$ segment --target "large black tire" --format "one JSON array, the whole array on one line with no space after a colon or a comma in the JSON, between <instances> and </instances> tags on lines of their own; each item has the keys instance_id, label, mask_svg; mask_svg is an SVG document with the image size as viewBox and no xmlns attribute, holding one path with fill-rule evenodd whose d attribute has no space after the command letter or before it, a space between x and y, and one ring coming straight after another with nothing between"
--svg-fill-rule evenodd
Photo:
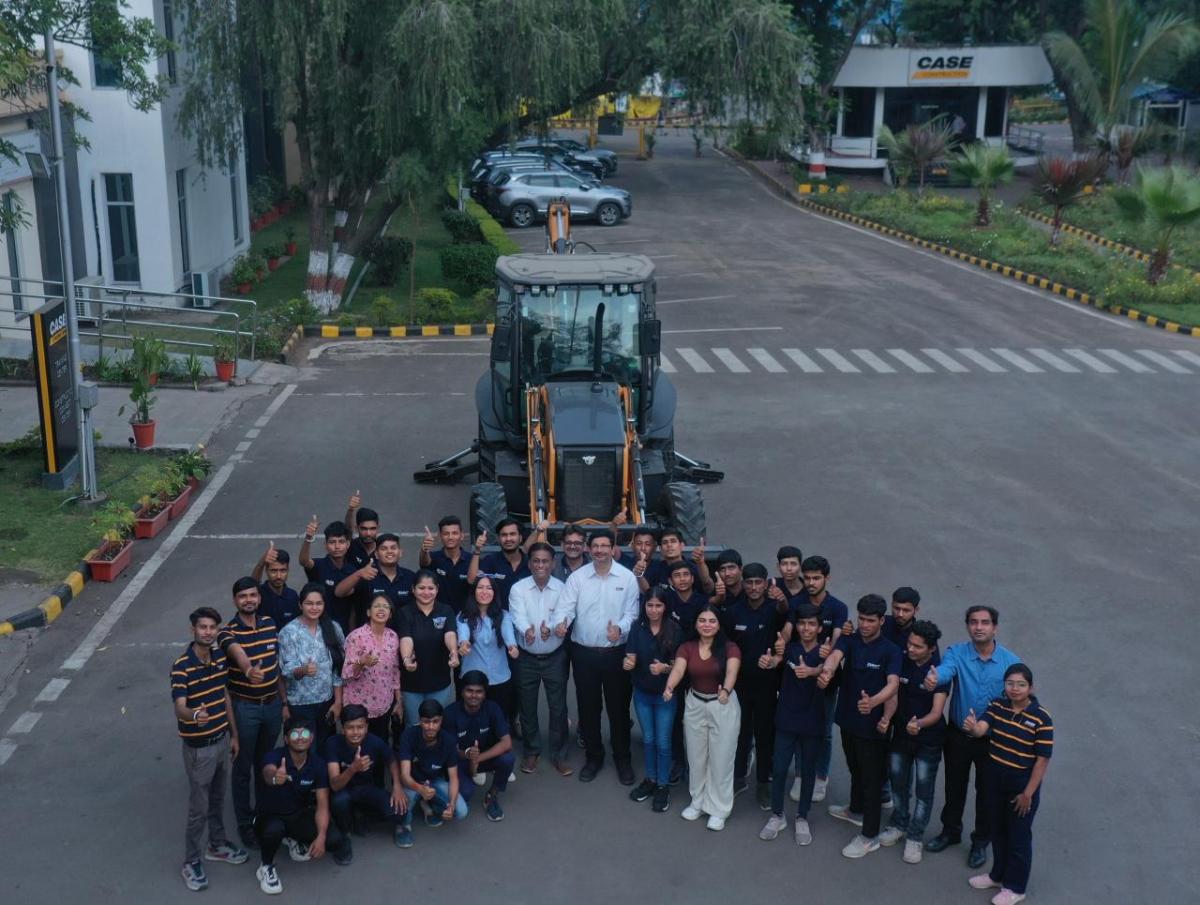
<instances>
[{"instance_id":1,"label":"large black tire","mask_svg":"<svg viewBox=\"0 0 1200 905\"><path fill-rule=\"evenodd\" d=\"M617 225L621 220L621 209L615 202L604 202L597 207L596 217L599 223L604 226L609 227Z\"/></svg>"},{"instance_id":2,"label":"large black tire","mask_svg":"<svg viewBox=\"0 0 1200 905\"><path fill-rule=\"evenodd\" d=\"M671 482L664 485L660 509L668 524L679 530L685 545L697 545L706 535L706 516L700 486L685 482Z\"/></svg>"},{"instance_id":3,"label":"large black tire","mask_svg":"<svg viewBox=\"0 0 1200 905\"><path fill-rule=\"evenodd\" d=\"M496 525L508 516L508 508L504 489L500 484L492 482L483 482L472 486L470 500L470 522L472 542L485 529L489 535L489 544L495 541Z\"/></svg>"}]
</instances>

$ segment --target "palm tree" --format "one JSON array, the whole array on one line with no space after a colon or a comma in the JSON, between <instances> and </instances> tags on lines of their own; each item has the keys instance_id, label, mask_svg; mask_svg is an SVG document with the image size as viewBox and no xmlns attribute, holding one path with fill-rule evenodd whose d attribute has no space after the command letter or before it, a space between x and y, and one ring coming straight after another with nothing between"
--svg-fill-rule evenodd
<instances>
[{"instance_id":1,"label":"palm tree","mask_svg":"<svg viewBox=\"0 0 1200 905\"><path fill-rule=\"evenodd\" d=\"M1174 233L1180 228L1200 223L1200 179L1181 167L1139 169L1134 187L1113 190L1112 197L1119 216L1130 224L1143 227L1153 235L1153 249L1147 275L1149 284L1157 285L1166 273L1169 265Z\"/></svg>"},{"instance_id":2,"label":"palm tree","mask_svg":"<svg viewBox=\"0 0 1200 905\"><path fill-rule=\"evenodd\" d=\"M1162 138L1164 130L1156 124L1138 127L1125 125L1114 126L1107 135L1103 134L1097 135L1095 145L1108 159L1112 159L1116 163L1118 184L1125 184L1135 159L1158 145Z\"/></svg>"},{"instance_id":3,"label":"palm tree","mask_svg":"<svg viewBox=\"0 0 1200 905\"><path fill-rule=\"evenodd\" d=\"M990 203L992 191L998 186L1013 180L1015 166L1007 148L978 143L963 148L950 162L951 172L958 178L966 181L979 191L976 224L985 227L990 225Z\"/></svg>"},{"instance_id":4,"label":"palm tree","mask_svg":"<svg viewBox=\"0 0 1200 905\"><path fill-rule=\"evenodd\" d=\"M1106 163L1099 155L1082 158L1046 157L1039 158L1033 181L1033 193L1053 209L1053 220L1050 244L1057 247L1060 239L1064 210L1080 200L1086 186L1093 184L1106 167Z\"/></svg>"},{"instance_id":5,"label":"palm tree","mask_svg":"<svg viewBox=\"0 0 1200 905\"><path fill-rule=\"evenodd\" d=\"M1080 110L1091 127L1107 138L1115 127L1127 121L1133 91L1165 62L1190 49L1200 34L1192 20L1182 14L1164 13L1148 19L1134 0L1087 0L1085 14L1087 28L1079 41L1063 32L1052 32L1043 36L1042 43L1060 79L1060 87ZM1076 135L1078 148L1082 136Z\"/></svg>"},{"instance_id":6,"label":"palm tree","mask_svg":"<svg viewBox=\"0 0 1200 905\"><path fill-rule=\"evenodd\" d=\"M918 194L923 194L926 173L929 165L955 148L957 142L953 132L943 115L922 124L910 124L898 136L886 125L881 127L877 141L887 150L889 162L896 173L898 184L903 185L915 171L918 179Z\"/></svg>"}]
</instances>

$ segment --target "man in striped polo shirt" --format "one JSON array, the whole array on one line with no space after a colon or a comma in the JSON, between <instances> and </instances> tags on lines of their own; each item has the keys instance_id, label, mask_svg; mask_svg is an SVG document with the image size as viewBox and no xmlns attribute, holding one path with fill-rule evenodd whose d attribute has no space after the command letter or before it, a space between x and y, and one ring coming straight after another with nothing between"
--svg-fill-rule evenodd
<instances>
[{"instance_id":1,"label":"man in striped polo shirt","mask_svg":"<svg viewBox=\"0 0 1200 905\"><path fill-rule=\"evenodd\" d=\"M201 859L201 844L207 824L208 844L203 855L206 860L239 864L246 861L248 853L227 841L223 821L224 796L229 772L229 757L237 755L239 747L236 726L228 719L231 708L227 686L226 656L213 648L220 626L220 614L212 608L201 607L190 614L193 640L173 664L171 672L172 696L189 788L188 815L185 838L185 859L181 873L187 887L195 892L205 889L208 883Z\"/></svg>"},{"instance_id":2,"label":"man in striped polo shirt","mask_svg":"<svg viewBox=\"0 0 1200 905\"><path fill-rule=\"evenodd\" d=\"M228 688L233 716L241 746L233 767L232 796L240 839L247 847L258 848L253 826L255 813L251 803L250 787L253 775L256 803L261 796L263 781L257 767L265 754L273 748L280 733L286 707L286 689L278 664L278 645L276 625L270 617L258 613L261 599L257 583L249 576L240 578L233 584L232 592L237 615L222 627L217 637L217 645L229 662Z\"/></svg>"}]
</instances>

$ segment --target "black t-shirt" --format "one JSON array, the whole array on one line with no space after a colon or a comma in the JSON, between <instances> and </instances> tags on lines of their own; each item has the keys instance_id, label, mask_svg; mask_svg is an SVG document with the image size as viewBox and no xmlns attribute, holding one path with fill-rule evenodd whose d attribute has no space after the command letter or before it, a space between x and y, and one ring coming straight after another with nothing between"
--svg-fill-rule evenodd
<instances>
[{"instance_id":1,"label":"black t-shirt","mask_svg":"<svg viewBox=\"0 0 1200 905\"><path fill-rule=\"evenodd\" d=\"M453 562L443 549L431 551L429 555L430 565L438 577L438 596L440 600L450 606L456 614L462 611L470 593L471 587L467 580L472 555L460 549L458 562Z\"/></svg>"},{"instance_id":2,"label":"black t-shirt","mask_svg":"<svg viewBox=\"0 0 1200 905\"><path fill-rule=\"evenodd\" d=\"M268 582L264 581L259 586L261 601L258 612L263 615L270 616L275 623L278 631L300 615L300 601L298 593L285 585L282 591L277 595Z\"/></svg>"},{"instance_id":3,"label":"black t-shirt","mask_svg":"<svg viewBox=\"0 0 1200 905\"><path fill-rule=\"evenodd\" d=\"M485 699L477 712L473 714L467 711L462 701L454 701L444 710L443 732L448 733L454 738L458 750L465 750L478 741L481 751L490 748L511 731L501 708L497 702Z\"/></svg>"},{"instance_id":4,"label":"black t-shirt","mask_svg":"<svg viewBox=\"0 0 1200 905\"><path fill-rule=\"evenodd\" d=\"M296 767L287 748L282 746L267 753L258 767L281 764L286 756L287 781L279 785L265 784L261 785L261 797L257 804L259 814L287 816L315 807L315 792L320 789L328 789L328 771L326 761L310 748L304 766L300 768Z\"/></svg>"},{"instance_id":5,"label":"black t-shirt","mask_svg":"<svg viewBox=\"0 0 1200 905\"><path fill-rule=\"evenodd\" d=\"M678 561L674 563L668 563L663 559L656 557L649 562L643 577L647 582L652 593L657 588L663 591L669 590L673 591L670 584L670 575ZM694 589L698 589L700 584L699 571L694 563L688 561L688 565L694 579Z\"/></svg>"},{"instance_id":6,"label":"black t-shirt","mask_svg":"<svg viewBox=\"0 0 1200 905\"><path fill-rule=\"evenodd\" d=\"M432 745L426 745L423 738L421 725L406 727L398 743L396 756L399 761L411 761L411 777L418 783L449 779L449 769L457 767L458 757L455 739L443 727Z\"/></svg>"},{"instance_id":7,"label":"black t-shirt","mask_svg":"<svg viewBox=\"0 0 1200 905\"><path fill-rule=\"evenodd\" d=\"M435 602L429 615L425 615L414 601L393 615L393 628L401 639L411 637L418 668L411 673L401 664L401 683L403 690L422 693L437 692L451 684L451 672L449 664L449 651L445 644L445 635L456 633L455 612L445 603Z\"/></svg>"},{"instance_id":8,"label":"black t-shirt","mask_svg":"<svg viewBox=\"0 0 1200 905\"><path fill-rule=\"evenodd\" d=\"M515 570L501 550L482 556L479 563L478 576L485 576L491 579L497 602L507 611L510 588L519 580L531 574L528 565L528 558L523 551L518 565Z\"/></svg>"},{"instance_id":9,"label":"black t-shirt","mask_svg":"<svg viewBox=\"0 0 1200 905\"><path fill-rule=\"evenodd\" d=\"M641 619L632 626L627 639L626 653L636 654L635 667L631 675L633 685L646 693L661 695L666 686L668 673L652 674L649 669L651 661L658 660L673 667L676 650L683 637L682 628L665 619L658 636L653 635L647 625Z\"/></svg>"},{"instance_id":10,"label":"black t-shirt","mask_svg":"<svg viewBox=\"0 0 1200 905\"><path fill-rule=\"evenodd\" d=\"M777 729L804 735L823 736L825 731L824 718L824 695L818 685L816 676L798 680L791 665L819 666L823 661L819 651L819 641L807 652L799 640L790 642L785 648L782 679L775 719Z\"/></svg>"},{"instance_id":11,"label":"black t-shirt","mask_svg":"<svg viewBox=\"0 0 1200 905\"><path fill-rule=\"evenodd\" d=\"M355 537L350 543L346 557L346 561L352 563L355 569L359 569L366 565L374 556L375 547L372 545L372 549L369 553L366 546L360 537Z\"/></svg>"},{"instance_id":12,"label":"black t-shirt","mask_svg":"<svg viewBox=\"0 0 1200 905\"><path fill-rule=\"evenodd\" d=\"M876 724L883 714L884 705L880 704L867 714L858 713L857 705L863 691L873 697L885 687L889 676L900 674L902 655L897 647L881 635L870 642L864 641L859 633L840 637L835 649L843 652L842 671L843 679L835 716L837 724L852 735L868 739L879 739Z\"/></svg>"},{"instance_id":13,"label":"black t-shirt","mask_svg":"<svg viewBox=\"0 0 1200 905\"><path fill-rule=\"evenodd\" d=\"M772 683L778 681L778 668L763 670L758 665L758 660L764 653L773 652L778 633L786 623L786 615L779 612L774 600L764 599L756 609L744 598L738 598L732 605L725 608L723 622L725 631L743 652L743 660L738 679L738 686L750 683Z\"/></svg>"},{"instance_id":14,"label":"black t-shirt","mask_svg":"<svg viewBox=\"0 0 1200 905\"><path fill-rule=\"evenodd\" d=\"M345 788L363 785L382 785L382 768L393 761L393 751L382 739L368 732L359 746L351 745L342 734L333 735L327 741L325 747L325 758L327 763L336 763L343 772L348 768L355 758L357 748L361 748L361 753L373 759L373 769L367 772L355 774L349 781Z\"/></svg>"},{"instance_id":15,"label":"black t-shirt","mask_svg":"<svg viewBox=\"0 0 1200 905\"><path fill-rule=\"evenodd\" d=\"M942 719L930 726L922 728L917 736L909 735L905 727L912 716L921 719L927 716L932 709L934 694L950 692L950 684L938 685L934 691L927 691L923 684L931 667L935 666L932 658L922 666L918 666L906 656L901 667L897 709L893 719L893 744L913 742L923 745L941 746L945 737L946 723L944 712Z\"/></svg>"},{"instance_id":16,"label":"black t-shirt","mask_svg":"<svg viewBox=\"0 0 1200 905\"><path fill-rule=\"evenodd\" d=\"M314 560L312 568L305 570L309 581L317 582L323 585L326 607L326 613L340 625L346 635L351 631L351 616L354 605L354 596L340 598L335 595L335 588L340 582L354 573L358 569L347 555L340 567L336 566L327 555Z\"/></svg>"},{"instance_id":17,"label":"black t-shirt","mask_svg":"<svg viewBox=\"0 0 1200 905\"><path fill-rule=\"evenodd\" d=\"M683 632L685 641L696 637L695 620L700 611L709 602L709 597L701 592L694 590L687 600L683 599L672 589L666 592L662 592L668 615L679 625Z\"/></svg>"}]
</instances>

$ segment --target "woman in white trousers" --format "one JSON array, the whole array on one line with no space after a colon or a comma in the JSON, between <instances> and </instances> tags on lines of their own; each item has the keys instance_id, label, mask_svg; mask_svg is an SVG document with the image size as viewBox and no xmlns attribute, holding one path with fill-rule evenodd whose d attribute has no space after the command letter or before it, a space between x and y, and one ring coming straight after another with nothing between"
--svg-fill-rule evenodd
<instances>
[{"instance_id":1,"label":"woman in white trousers","mask_svg":"<svg viewBox=\"0 0 1200 905\"><path fill-rule=\"evenodd\" d=\"M690 805L682 811L682 818L693 821L708 813L707 829L721 831L732 809L734 763L740 724L740 708L734 691L742 655L736 644L728 640L721 628L719 613L709 604L698 612L695 625L698 638L680 645L664 693L664 700L671 700L675 690L686 674L690 684L685 704L683 722L689 769Z\"/></svg>"}]
</instances>

